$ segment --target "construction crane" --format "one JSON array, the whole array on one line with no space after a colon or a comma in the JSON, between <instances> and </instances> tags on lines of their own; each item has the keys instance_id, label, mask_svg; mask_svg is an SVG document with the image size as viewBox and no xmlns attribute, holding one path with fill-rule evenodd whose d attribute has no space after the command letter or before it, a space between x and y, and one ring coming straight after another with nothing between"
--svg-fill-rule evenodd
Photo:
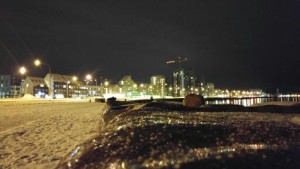
<instances>
[{"instance_id":1,"label":"construction crane","mask_svg":"<svg viewBox=\"0 0 300 169\"><path fill-rule=\"evenodd\" d=\"M165 63L169 64L178 63L179 69L181 69L182 63L183 62L187 61L187 58L183 58L179 57L177 58L179 59L175 60L168 61Z\"/></svg>"}]
</instances>

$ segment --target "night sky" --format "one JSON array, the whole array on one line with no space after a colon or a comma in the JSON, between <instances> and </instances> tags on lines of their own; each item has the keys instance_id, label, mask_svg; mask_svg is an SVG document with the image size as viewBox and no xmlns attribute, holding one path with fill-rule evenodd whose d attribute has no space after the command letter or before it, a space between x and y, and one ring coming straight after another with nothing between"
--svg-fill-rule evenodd
<instances>
[{"instance_id":1,"label":"night sky","mask_svg":"<svg viewBox=\"0 0 300 169\"><path fill-rule=\"evenodd\" d=\"M94 76L107 78L115 82L119 80L123 75L131 74L134 80L138 82L149 82L150 76L156 74L162 74L168 77L177 66L164 63L179 57L187 57L188 61L183 65L194 72L200 78L205 77L205 82L214 82L216 88L244 89L257 88L265 89L278 88L282 91L300 91L300 0L217 0L197 0L193 1L185 0L91 0L87 1L71 0L0 0L0 39L2 43L0 47L0 74L15 73L18 65L3 47L3 43L20 64L29 67L29 76L44 76L47 72L47 67L35 68L32 65L33 58L37 57L50 64L53 73L76 75L83 77L85 73L93 73Z\"/></svg>"}]
</instances>

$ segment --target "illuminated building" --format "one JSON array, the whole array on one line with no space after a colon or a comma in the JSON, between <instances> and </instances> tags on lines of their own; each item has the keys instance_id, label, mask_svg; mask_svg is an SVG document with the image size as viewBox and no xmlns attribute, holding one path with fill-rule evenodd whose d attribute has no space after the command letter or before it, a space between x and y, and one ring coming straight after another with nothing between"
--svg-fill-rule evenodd
<instances>
[{"instance_id":1,"label":"illuminated building","mask_svg":"<svg viewBox=\"0 0 300 169\"><path fill-rule=\"evenodd\" d=\"M186 71L183 69L179 69L173 72L173 85L172 89L173 93L173 96L178 97L183 97L190 93L194 93L194 89L196 89L196 81L197 79L192 72Z\"/></svg>"},{"instance_id":2,"label":"illuminated building","mask_svg":"<svg viewBox=\"0 0 300 169\"><path fill-rule=\"evenodd\" d=\"M9 97L13 98L16 97L20 97L21 95L21 84L22 80L21 76L2 75L1 75L0 76L0 98Z\"/></svg>"},{"instance_id":3,"label":"illuminated building","mask_svg":"<svg viewBox=\"0 0 300 169\"><path fill-rule=\"evenodd\" d=\"M43 78L37 77L27 77L24 82L23 91L24 89L24 94L30 94L37 97L45 98L48 93L48 88Z\"/></svg>"},{"instance_id":4,"label":"illuminated building","mask_svg":"<svg viewBox=\"0 0 300 169\"><path fill-rule=\"evenodd\" d=\"M45 82L48 87L52 87L53 95L56 98L64 98L83 97L87 96L90 93L92 93L91 90L89 92L88 89L94 88L92 87L87 86L89 85L83 83L83 82L78 80L74 81L74 77L72 76L48 73L44 79Z\"/></svg>"},{"instance_id":5,"label":"illuminated building","mask_svg":"<svg viewBox=\"0 0 300 169\"><path fill-rule=\"evenodd\" d=\"M133 97L138 96L141 94L138 92L137 83L132 80L131 75L126 75L128 76L125 76L119 81L117 85L119 86L121 93L125 94L125 97Z\"/></svg>"},{"instance_id":6,"label":"illuminated building","mask_svg":"<svg viewBox=\"0 0 300 169\"><path fill-rule=\"evenodd\" d=\"M206 89L205 94L208 96L213 96L215 91L214 83L207 83L206 85Z\"/></svg>"},{"instance_id":7,"label":"illuminated building","mask_svg":"<svg viewBox=\"0 0 300 169\"><path fill-rule=\"evenodd\" d=\"M265 93L260 89L251 89L250 91L250 95L253 97L259 97L265 95Z\"/></svg>"},{"instance_id":8,"label":"illuminated building","mask_svg":"<svg viewBox=\"0 0 300 169\"><path fill-rule=\"evenodd\" d=\"M90 96L102 96L104 92L103 90L104 88L103 86L93 85L87 85L86 87L87 91L87 95ZM75 97L79 94L75 92L79 92L83 90L80 90L76 89L78 90L71 90L71 92L73 91L73 93L72 93L70 93L70 97L72 97L72 94L73 94L73 97ZM85 87L84 86L80 86L79 89L85 89ZM81 95L82 97L85 95Z\"/></svg>"},{"instance_id":9,"label":"illuminated building","mask_svg":"<svg viewBox=\"0 0 300 169\"><path fill-rule=\"evenodd\" d=\"M166 95L166 91L165 87L166 81L165 77L161 75L155 75L150 78L151 83L150 83L152 87L153 93L153 95L158 95L162 97L164 97Z\"/></svg>"}]
</instances>

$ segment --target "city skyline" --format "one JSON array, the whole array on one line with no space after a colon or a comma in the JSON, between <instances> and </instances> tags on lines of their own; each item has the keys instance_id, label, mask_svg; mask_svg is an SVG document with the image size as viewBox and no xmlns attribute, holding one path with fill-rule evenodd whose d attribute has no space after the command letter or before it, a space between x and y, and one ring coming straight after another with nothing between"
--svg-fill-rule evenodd
<instances>
[{"instance_id":1,"label":"city skyline","mask_svg":"<svg viewBox=\"0 0 300 169\"><path fill-rule=\"evenodd\" d=\"M163 98L167 97L170 98L183 97L189 94L195 94L204 96L205 98L209 97L220 98L263 97L268 97L266 96L274 97L275 93L270 93L266 93L260 89L236 90L237 89L223 89L215 88L214 83L202 83L196 84L196 77L188 71L181 70L173 73L173 76L177 76L169 83L166 82L166 78L162 75L154 75L150 77L150 81L144 82L138 82L129 75L125 75L117 82L113 82L106 79L98 80L90 74L87 74L85 79L78 78L77 76L48 73L45 77L40 77L26 76L26 77L6 75L0 75L0 98L6 97L15 98L22 97L29 94L32 97L43 98L47 98L51 97L56 98L72 98L95 97L104 97L102 98L115 97L121 99L125 98L148 99L152 96L156 98ZM276 93L278 97L291 97L280 93ZM288 94L293 96L299 96L296 94Z\"/></svg>"},{"instance_id":2,"label":"city skyline","mask_svg":"<svg viewBox=\"0 0 300 169\"><path fill-rule=\"evenodd\" d=\"M49 2L33 1L5 1L1 7L1 25L0 40L16 59L19 64L29 66L29 74L36 76L46 75L47 67L34 68L32 61L37 57L51 65L53 73L84 75L89 72L99 77L110 77L114 82L126 74L130 74L138 81L147 81L147 78L154 74L171 75L178 65L167 65L166 61L175 59L179 57L187 57L188 61L182 65L193 71L200 78L205 77L206 82L213 82L221 88L278 88L283 91L291 92L300 91L300 80L297 78L300 74L298 66L300 59L298 51L300 23L299 3L291 1L281 2L253 1L249 2L229 1L224 2L172 1L160 1L142 2L138 1L100 2L96 1L80 3L76 1L68 2L53 1ZM1 74L10 74L17 72L18 66L1 44L0 51L1 56L0 70Z\"/></svg>"}]
</instances>

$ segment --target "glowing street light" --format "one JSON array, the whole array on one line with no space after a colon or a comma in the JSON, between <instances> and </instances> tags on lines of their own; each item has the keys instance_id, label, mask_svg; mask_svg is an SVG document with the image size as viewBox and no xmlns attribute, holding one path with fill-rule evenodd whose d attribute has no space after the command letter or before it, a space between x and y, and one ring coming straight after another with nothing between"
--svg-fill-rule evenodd
<instances>
[{"instance_id":1,"label":"glowing street light","mask_svg":"<svg viewBox=\"0 0 300 169\"><path fill-rule=\"evenodd\" d=\"M49 94L48 94L50 98L51 96L52 98L52 87L53 89L52 84L51 69L50 65L47 63L43 62L38 59L37 59L35 60L34 61L34 65L38 67L38 66L45 65L48 67L48 73L50 77L49 78L49 92L48 90Z\"/></svg>"},{"instance_id":2,"label":"glowing street light","mask_svg":"<svg viewBox=\"0 0 300 169\"><path fill-rule=\"evenodd\" d=\"M92 79L92 75L91 74L87 74L86 76L86 80L90 81Z\"/></svg>"},{"instance_id":3,"label":"glowing street light","mask_svg":"<svg viewBox=\"0 0 300 169\"><path fill-rule=\"evenodd\" d=\"M73 76L72 79L72 81L76 83L78 79L78 77L77 76ZM70 86L71 89L74 87ZM77 85L79 86L79 82ZM78 92L78 96L79 98L79 94ZM75 94L74 92L73 94ZM68 80L68 82L69 82L69 81ZM74 83L74 85L75 85L75 84ZM68 88L68 90L69 90L69 89Z\"/></svg>"},{"instance_id":4,"label":"glowing street light","mask_svg":"<svg viewBox=\"0 0 300 169\"><path fill-rule=\"evenodd\" d=\"M23 65L21 68L20 66L19 73L22 75L26 74L27 70Z\"/></svg>"},{"instance_id":5,"label":"glowing street light","mask_svg":"<svg viewBox=\"0 0 300 169\"><path fill-rule=\"evenodd\" d=\"M47 66L49 70L48 73L51 73L51 69L50 65L46 63L41 61L38 59L37 58L34 62L35 67L36 66L45 65Z\"/></svg>"},{"instance_id":6,"label":"glowing street light","mask_svg":"<svg viewBox=\"0 0 300 169\"><path fill-rule=\"evenodd\" d=\"M36 59L34 62L35 65L38 66L42 63L41 62L39 59Z\"/></svg>"},{"instance_id":7,"label":"glowing street light","mask_svg":"<svg viewBox=\"0 0 300 169\"><path fill-rule=\"evenodd\" d=\"M19 73L23 76L26 74L27 70L24 66L21 66L19 69ZM24 94L27 90L27 86L25 86L24 90ZM22 91L21 87L20 90L20 96L22 92ZM3 87L3 84L1 84L1 87ZM22 81L24 81L23 78L22 76Z\"/></svg>"},{"instance_id":8,"label":"glowing street light","mask_svg":"<svg viewBox=\"0 0 300 169\"><path fill-rule=\"evenodd\" d=\"M72 79L75 83L78 79L78 77L77 76L73 76Z\"/></svg>"},{"instance_id":9,"label":"glowing street light","mask_svg":"<svg viewBox=\"0 0 300 169\"><path fill-rule=\"evenodd\" d=\"M90 93L90 88L87 86L90 80L91 82L92 78L92 75L91 74L87 74L85 77L86 81L86 85L88 93L87 95L91 94Z\"/></svg>"},{"instance_id":10,"label":"glowing street light","mask_svg":"<svg viewBox=\"0 0 300 169\"><path fill-rule=\"evenodd\" d=\"M106 81L104 83L105 87L106 85L105 90L106 95L108 92L108 87L109 83L110 82Z\"/></svg>"}]
</instances>

